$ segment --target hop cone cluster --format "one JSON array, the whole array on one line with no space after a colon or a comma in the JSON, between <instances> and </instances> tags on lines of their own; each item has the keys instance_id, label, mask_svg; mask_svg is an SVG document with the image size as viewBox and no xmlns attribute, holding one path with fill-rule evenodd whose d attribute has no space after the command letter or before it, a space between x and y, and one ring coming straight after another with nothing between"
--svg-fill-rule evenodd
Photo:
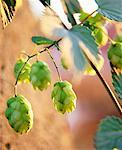
<instances>
[{"instance_id":1,"label":"hop cone cluster","mask_svg":"<svg viewBox=\"0 0 122 150\"><path fill-rule=\"evenodd\" d=\"M14 75L17 80L18 75L20 72L21 71L21 75L20 73L18 80L20 82L29 82L30 80L30 76L29 76L31 68L31 65L28 63L26 63L26 64L23 69L23 66L25 62L25 60L23 59L21 59L17 61L14 67ZM21 70L22 69L22 72Z\"/></svg>"},{"instance_id":2,"label":"hop cone cluster","mask_svg":"<svg viewBox=\"0 0 122 150\"><path fill-rule=\"evenodd\" d=\"M122 43L118 42L116 42L116 43L111 45L108 51L108 57L113 66L119 69L122 69Z\"/></svg>"},{"instance_id":3,"label":"hop cone cluster","mask_svg":"<svg viewBox=\"0 0 122 150\"><path fill-rule=\"evenodd\" d=\"M55 107L57 111L63 114L67 112L71 112L75 109L76 105L76 96L72 88L72 86L69 82L65 81L59 81L61 82L56 82L54 85L54 90L53 88L52 94L51 96Z\"/></svg>"},{"instance_id":4,"label":"hop cone cluster","mask_svg":"<svg viewBox=\"0 0 122 150\"><path fill-rule=\"evenodd\" d=\"M33 125L33 114L32 110L31 105L23 96L19 95L18 96L10 98L9 100L8 98L7 105L8 106L5 113L5 114L11 127L17 132L21 134L28 132L32 127Z\"/></svg>"},{"instance_id":5,"label":"hop cone cluster","mask_svg":"<svg viewBox=\"0 0 122 150\"><path fill-rule=\"evenodd\" d=\"M31 82L34 88L37 89L42 90L47 89L47 88L51 83L51 74L50 70L48 66L45 62L41 61L38 61L34 63L31 68L30 77Z\"/></svg>"}]
</instances>

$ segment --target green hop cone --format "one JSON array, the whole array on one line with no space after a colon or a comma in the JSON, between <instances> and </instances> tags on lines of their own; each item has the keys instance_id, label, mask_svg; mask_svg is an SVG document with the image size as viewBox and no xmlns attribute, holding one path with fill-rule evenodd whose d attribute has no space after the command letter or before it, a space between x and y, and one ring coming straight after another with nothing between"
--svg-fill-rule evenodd
<instances>
[{"instance_id":1,"label":"green hop cone","mask_svg":"<svg viewBox=\"0 0 122 150\"><path fill-rule=\"evenodd\" d=\"M122 69L122 43L118 42L116 42L116 43L111 45L108 51L108 57L113 66L119 69Z\"/></svg>"},{"instance_id":2,"label":"green hop cone","mask_svg":"<svg viewBox=\"0 0 122 150\"><path fill-rule=\"evenodd\" d=\"M42 91L42 90L47 89L47 88L51 83L51 74L50 70L48 66L45 62L42 61L38 61L34 63L31 68L30 77L31 82L34 88L34 89L38 89Z\"/></svg>"},{"instance_id":3,"label":"green hop cone","mask_svg":"<svg viewBox=\"0 0 122 150\"><path fill-rule=\"evenodd\" d=\"M33 114L32 110L31 105L23 96L19 95L15 96L17 97L10 97L12 98L8 99L7 104L7 108L5 114L11 127L17 132L21 134L29 132L33 125Z\"/></svg>"},{"instance_id":4,"label":"green hop cone","mask_svg":"<svg viewBox=\"0 0 122 150\"><path fill-rule=\"evenodd\" d=\"M71 112L75 109L76 105L76 96L72 88L72 86L69 82L65 81L59 81L61 82L57 82L54 84L54 88L51 95L54 105L57 111L63 114L67 112Z\"/></svg>"},{"instance_id":5,"label":"green hop cone","mask_svg":"<svg viewBox=\"0 0 122 150\"><path fill-rule=\"evenodd\" d=\"M108 32L104 26L99 26L101 27L98 27L93 30L93 34L97 43L100 45L98 46L105 46L107 44L108 40L108 35L107 37L108 33Z\"/></svg>"},{"instance_id":6,"label":"green hop cone","mask_svg":"<svg viewBox=\"0 0 122 150\"><path fill-rule=\"evenodd\" d=\"M19 59L16 63L14 67L14 75L17 80L18 75L20 72L20 70L21 72L21 74L19 75L18 82L29 82L30 80L30 76L29 76L31 68L31 65L28 63L26 63L25 67L24 64L25 62L25 60L23 59ZM22 69L22 67L24 66L24 68ZM21 71L21 70L21 69L23 70Z\"/></svg>"}]
</instances>

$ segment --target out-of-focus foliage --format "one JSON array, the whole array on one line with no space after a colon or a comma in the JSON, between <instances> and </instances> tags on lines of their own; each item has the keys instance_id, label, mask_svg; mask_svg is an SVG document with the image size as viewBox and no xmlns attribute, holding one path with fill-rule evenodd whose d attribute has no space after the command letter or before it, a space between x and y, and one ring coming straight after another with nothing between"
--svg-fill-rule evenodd
<instances>
[{"instance_id":1,"label":"out-of-focus foliage","mask_svg":"<svg viewBox=\"0 0 122 150\"><path fill-rule=\"evenodd\" d=\"M2 20L3 25L4 29L8 24L9 23L11 22L15 13L15 9L16 11L22 4L22 0L0 0L0 12Z\"/></svg>"},{"instance_id":2,"label":"out-of-focus foliage","mask_svg":"<svg viewBox=\"0 0 122 150\"><path fill-rule=\"evenodd\" d=\"M64 0L67 10L67 14L69 22L73 25L77 24L76 23L75 19L73 15L73 14L78 13L80 13L81 9L80 5L79 4L78 0L73 1L75 0Z\"/></svg>"},{"instance_id":3,"label":"out-of-focus foliage","mask_svg":"<svg viewBox=\"0 0 122 150\"><path fill-rule=\"evenodd\" d=\"M120 118L113 116L111 117L109 116L107 117L100 122L96 135L95 140L95 145L97 150L112 150L116 149L121 150L122 148L122 120Z\"/></svg>"},{"instance_id":4,"label":"out-of-focus foliage","mask_svg":"<svg viewBox=\"0 0 122 150\"><path fill-rule=\"evenodd\" d=\"M98 13L99 13L108 18L113 20L120 21L121 23L122 19L122 0L96 0L96 4L97 3L99 8L98 9Z\"/></svg>"}]
</instances>

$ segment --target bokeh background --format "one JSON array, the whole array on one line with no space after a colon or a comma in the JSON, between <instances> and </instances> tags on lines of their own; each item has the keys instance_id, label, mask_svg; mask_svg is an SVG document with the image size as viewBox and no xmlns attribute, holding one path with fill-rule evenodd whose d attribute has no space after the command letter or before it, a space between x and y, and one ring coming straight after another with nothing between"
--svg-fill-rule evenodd
<instances>
[{"instance_id":1,"label":"bokeh background","mask_svg":"<svg viewBox=\"0 0 122 150\"><path fill-rule=\"evenodd\" d=\"M105 90L102 84L97 76L92 77L88 76L82 76L81 74L80 80L74 77L73 72L69 71L65 71L61 66L60 71L63 79L70 81L73 85L73 89L74 89L78 97L77 102L77 106L76 110L72 113L68 115L61 115L55 111L54 107L51 101L50 94L52 86L47 90L42 92L34 91L31 85L19 85L18 89L19 93L23 94L27 99L31 102L34 113L34 127L28 134L20 136L13 131L8 124L7 120L4 115L6 107L6 103L7 99L13 95L13 85L12 85L15 81L13 74L13 67L17 59L20 55L20 51L25 51L28 53L32 53L34 49L34 45L31 41L31 37L34 35L41 35L41 30L39 21L38 17L35 17L32 13L30 6L27 1L23 1L23 6L18 11L13 21L6 29L2 30L2 24L0 21L0 150L58 150L94 150L94 137L99 121L107 115L119 115L108 94ZM107 59L107 50L109 42L105 47L101 48L102 54L104 57L105 61L103 69L101 71L102 74L111 86L111 77L109 63ZM109 32L109 34L113 39L117 33L122 33L121 23L117 23L113 22L113 23L106 26ZM52 84L57 80L57 77L55 69L47 54L42 54L41 59L49 63L53 75ZM59 56L58 52L54 49L52 53L57 62L60 67ZM38 8L37 12L41 13ZM32 2L31 0L28 1Z\"/></svg>"}]
</instances>

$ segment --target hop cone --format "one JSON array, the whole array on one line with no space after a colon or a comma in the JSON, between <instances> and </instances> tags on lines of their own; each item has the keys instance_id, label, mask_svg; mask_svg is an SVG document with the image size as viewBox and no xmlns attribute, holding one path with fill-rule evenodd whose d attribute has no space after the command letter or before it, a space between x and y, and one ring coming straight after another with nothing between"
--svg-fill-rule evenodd
<instances>
[{"instance_id":1,"label":"hop cone","mask_svg":"<svg viewBox=\"0 0 122 150\"><path fill-rule=\"evenodd\" d=\"M50 70L48 66L45 62L41 61L36 61L38 62L35 62L32 66L30 74L30 79L32 84L35 89L38 88L36 89L42 90L47 89L47 88L51 83L51 74Z\"/></svg>"},{"instance_id":2,"label":"hop cone","mask_svg":"<svg viewBox=\"0 0 122 150\"><path fill-rule=\"evenodd\" d=\"M108 51L108 57L113 66L119 69L122 69L122 43L117 42L117 43L111 45Z\"/></svg>"},{"instance_id":3,"label":"hop cone","mask_svg":"<svg viewBox=\"0 0 122 150\"><path fill-rule=\"evenodd\" d=\"M101 46L105 46L106 45L108 40L108 35L107 37L108 32L104 26L99 26L101 27L96 28L93 30L93 34L97 43Z\"/></svg>"},{"instance_id":4,"label":"hop cone","mask_svg":"<svg viewBox=\"0 0 122 150\"><path fill-rule=\"evenodd\" d=\"M75 109L76 105L76 96L72 88L72 86L69 82L65 81L60 81L62 82L57 82L54 84L54 88L52 92L52 95L51 95L54 105L58 112L62 113L63 114L67 112L71 112Z\"/></svg>"},{"instance_id":5,"label":"hop cone","mask_svg":"<svg viewBox=\"0 0 122 150\"><path fill-rule=\"evenodd\" d=\"M29 63L26 64L23 69L22 68L24 64L25 62L25 60L21 59L17 61L14 67L14 75L17 80L18 75L20 72L21 71L21 75L20 73L18 80L20 82L29 82L30 80L30 76L29 76L31 68L31 67ZM22 69L22 72L21 70Z\"/></svg>"},{"instance_id":6,"label":"hop cone","mask_svg":"<svg viewBox=\"0 0 122 150\"><path fill-rule=\"evenodd\" d=\"M10 98L9 100L8 98L7 105L8 106L5 113L5 114L11 127L17 132L21 134L28 132L32 127L33 125L33 114L32 110L31 105L23 96L19 95L18 96Z\"/></svg>"}]
</instances>

